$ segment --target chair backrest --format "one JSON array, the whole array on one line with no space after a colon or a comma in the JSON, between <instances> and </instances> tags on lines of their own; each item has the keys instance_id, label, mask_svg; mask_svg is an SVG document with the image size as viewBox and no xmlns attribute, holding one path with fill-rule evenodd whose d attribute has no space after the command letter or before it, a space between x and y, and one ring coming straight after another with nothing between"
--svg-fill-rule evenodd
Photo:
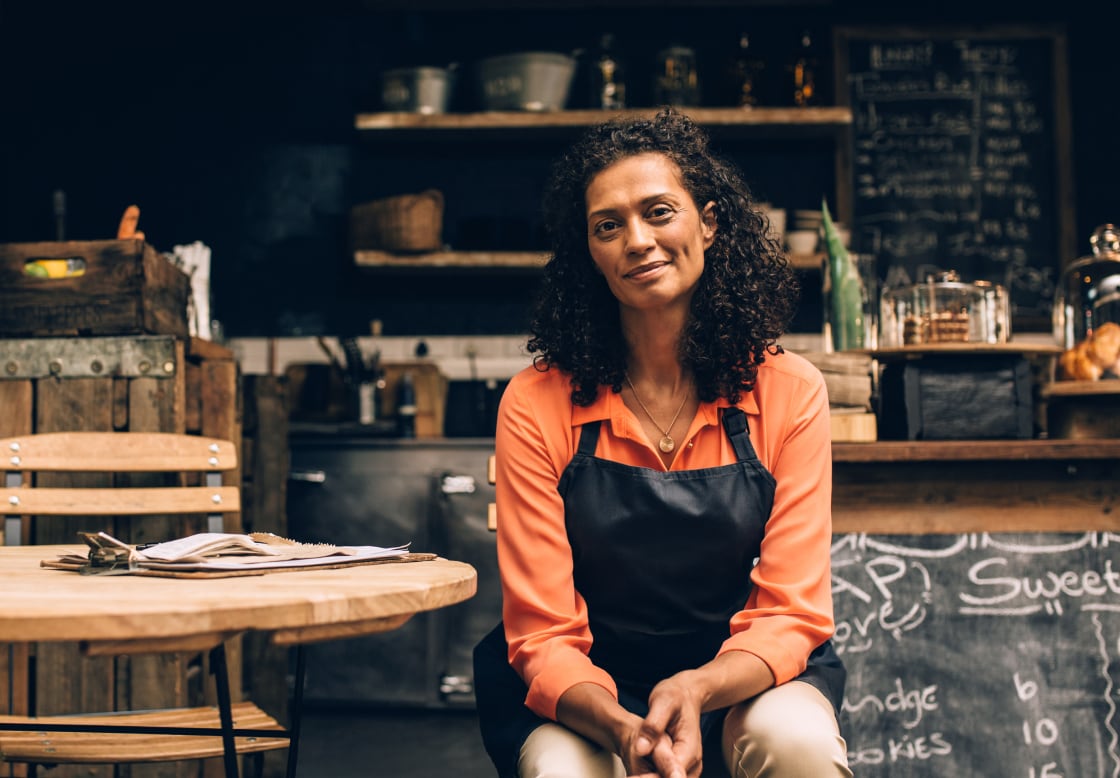
<instances>
[{"instance_id":1,"label":"chair backrest","mask_svg":"<svg viewBox=\"0 0 1120 778\"><path fill-rule=\"evenodd\" d=\"M5 477L0 489L0 514L5 517L4 544L19 545L23 539L22 518L26 516L145 516L195 514L207 517L207 531L226 532L224 515L240 511L240 487L222 485L222 473L238 468L237 449L232 441L184 434L135 432L59 432L36 434L0 439L0 467ZM72 477L66 485L43 484L40 473L89 473L110 475L87 487L75 484L82 479ZM175 478L145 477L145 473L168 473L185 474ZM190 479L200 483L187 485Z\"/></svg>"}]
</instances>

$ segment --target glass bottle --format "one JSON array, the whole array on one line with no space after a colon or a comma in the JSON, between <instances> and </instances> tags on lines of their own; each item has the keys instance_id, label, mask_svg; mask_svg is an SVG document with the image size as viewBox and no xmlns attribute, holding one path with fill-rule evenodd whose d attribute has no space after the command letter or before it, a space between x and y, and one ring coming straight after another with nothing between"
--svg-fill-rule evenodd
<instances>
[{"instance_id":1,"label":"glass bottle","mask_svg":"<svg viewBox=\"0 0 1120 778\"><path fill-rule=\"evenodd\" d=\"M1067 350L1090 337L1106 322L1120 322L1120 228L1112 224L1097 226L1090 238L1091 254L1077 259L1065 268L1055 294L1053 309L1053 333L1058 345Z\"/></svg>"},{"instance_id":2,"label":"glass bottle","mask_svg":"<svg viewBox=\"0 0 1120 778\"><path fill-rule=\"evenodd\" d=\"M728 68L728 79L729 87L727 96L730 104L741 107L750 107L763 104L761 97L761 88L766 62L756 54L756 50L751 48L750 35L746 32L742 32L739 37L736 51L732 58Z\"/></svg>"},{"instance_id":3,"label":"glass bottle","mask_svg":"<svg viewBox=\"0 0 1120 778\"><path fill-rule=\"evenodd\" d=\"M590 83L589 106L594 109L613 110L626 108L626 77L625 66L615 47L615 36L609 32L600 37L599 45L590 62Z\"/></svg>"},{"instance_id":4,"label":"glass bottle","mask_svg":"<svg viewBox=\"0 0 1120 778\"><path fill-rule=\"evenodd\" d=\"M699 87L695 52L692 48L674 45L660 51L657 56L657 69L654 81L654 97L656 105L695 106L699 104Z\"/></svg>"},{"instance_id":5,"label":"glass bottle","mask_svg":"<svg viewBox=\"0 0 1120 778\"><path fill-rule=\"evenodd\" d=\"M790 67L793 105L801 107L812 106L819 104L819 98L817 81L818 75L818 56L811 32L806 28L800 34L798 44L793 56Z\"/></svg>"}]
</instances>

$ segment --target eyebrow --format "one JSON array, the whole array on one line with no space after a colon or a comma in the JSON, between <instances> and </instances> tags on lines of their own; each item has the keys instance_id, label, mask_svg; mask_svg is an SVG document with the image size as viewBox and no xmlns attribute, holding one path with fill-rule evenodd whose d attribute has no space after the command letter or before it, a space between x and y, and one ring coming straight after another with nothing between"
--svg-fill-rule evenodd
<instances>
[{"instance_id":1,"label":"eyebrow","mask_svg":"<svg viewBox=\"0 0 1120 778\"><path fill-rule=\"evenodd\" d=\"M670 192L667 191L650 195L644 198L639 201L642 206L646 206L658 200L667 199L671 200L676 204L677 198ZM602 208L588 213L588 218L615 213L616 209L612 208Z\"/></svg>"}]
</instances>

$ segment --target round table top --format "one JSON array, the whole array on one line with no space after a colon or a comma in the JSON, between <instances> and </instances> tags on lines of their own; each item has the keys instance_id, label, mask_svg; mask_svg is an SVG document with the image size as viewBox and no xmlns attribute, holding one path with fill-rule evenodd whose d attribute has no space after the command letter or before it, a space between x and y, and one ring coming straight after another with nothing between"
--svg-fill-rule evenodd
<instances>
[{"instance_id":1,"label":"round table top","mask_svg":"<svg viewBox=\"0 0 1120 778\"><path fill-rule=\"evenodd\" d=\"M0 633L6 641L82 641L97 642L160 641L222 639L246 630L270 631L277 643L299 643L394 629L415 613L447 606L470 598L476 591L476 570L468 564L439 558L425 561L354 565L329 569L304 569L228 578L167 578L132 575L81 575L76 572L43 568L39 561L55 559L65 553L85 554L86 546L0 546Z\"/></svg>"}]
</instances>

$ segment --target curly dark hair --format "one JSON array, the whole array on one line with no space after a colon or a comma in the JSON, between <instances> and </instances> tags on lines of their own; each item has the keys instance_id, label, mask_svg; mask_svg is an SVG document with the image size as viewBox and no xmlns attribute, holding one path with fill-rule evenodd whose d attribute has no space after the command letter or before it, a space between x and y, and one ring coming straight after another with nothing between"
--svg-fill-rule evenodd
<instances>
[{"instance_id":1,"label":"curly dark hair","mask_svg":"<svg viewBox=\"0 0 1120 778\"><path fill-rule=\"evenodd\" d=\"M679 346L681 362L691 368L701 401L710 402L721 396L734 403L753 388L759 366L768 354L781 351L775 340L787 329L799 299L799 284L778 242L768 237L766 220L753 205L751 193L736 167L711 152L707 134L686 116L668 107L649 119L616 119L591 128L555 165L544 195L544 216L553 248L533 311L528 348L539 371L556 367L572 375L572 403L586 406L594 403L601 385L620 393L626 367L627 347L622 336L618 304L602 275L596 270L588 249L585 192L593 177L616 162L635 155L652 152L663 154L680 168L682 184L699 207L714 201L717 229L712 246L705 253L705 264Z\"/></svg>"}]
</instances>

